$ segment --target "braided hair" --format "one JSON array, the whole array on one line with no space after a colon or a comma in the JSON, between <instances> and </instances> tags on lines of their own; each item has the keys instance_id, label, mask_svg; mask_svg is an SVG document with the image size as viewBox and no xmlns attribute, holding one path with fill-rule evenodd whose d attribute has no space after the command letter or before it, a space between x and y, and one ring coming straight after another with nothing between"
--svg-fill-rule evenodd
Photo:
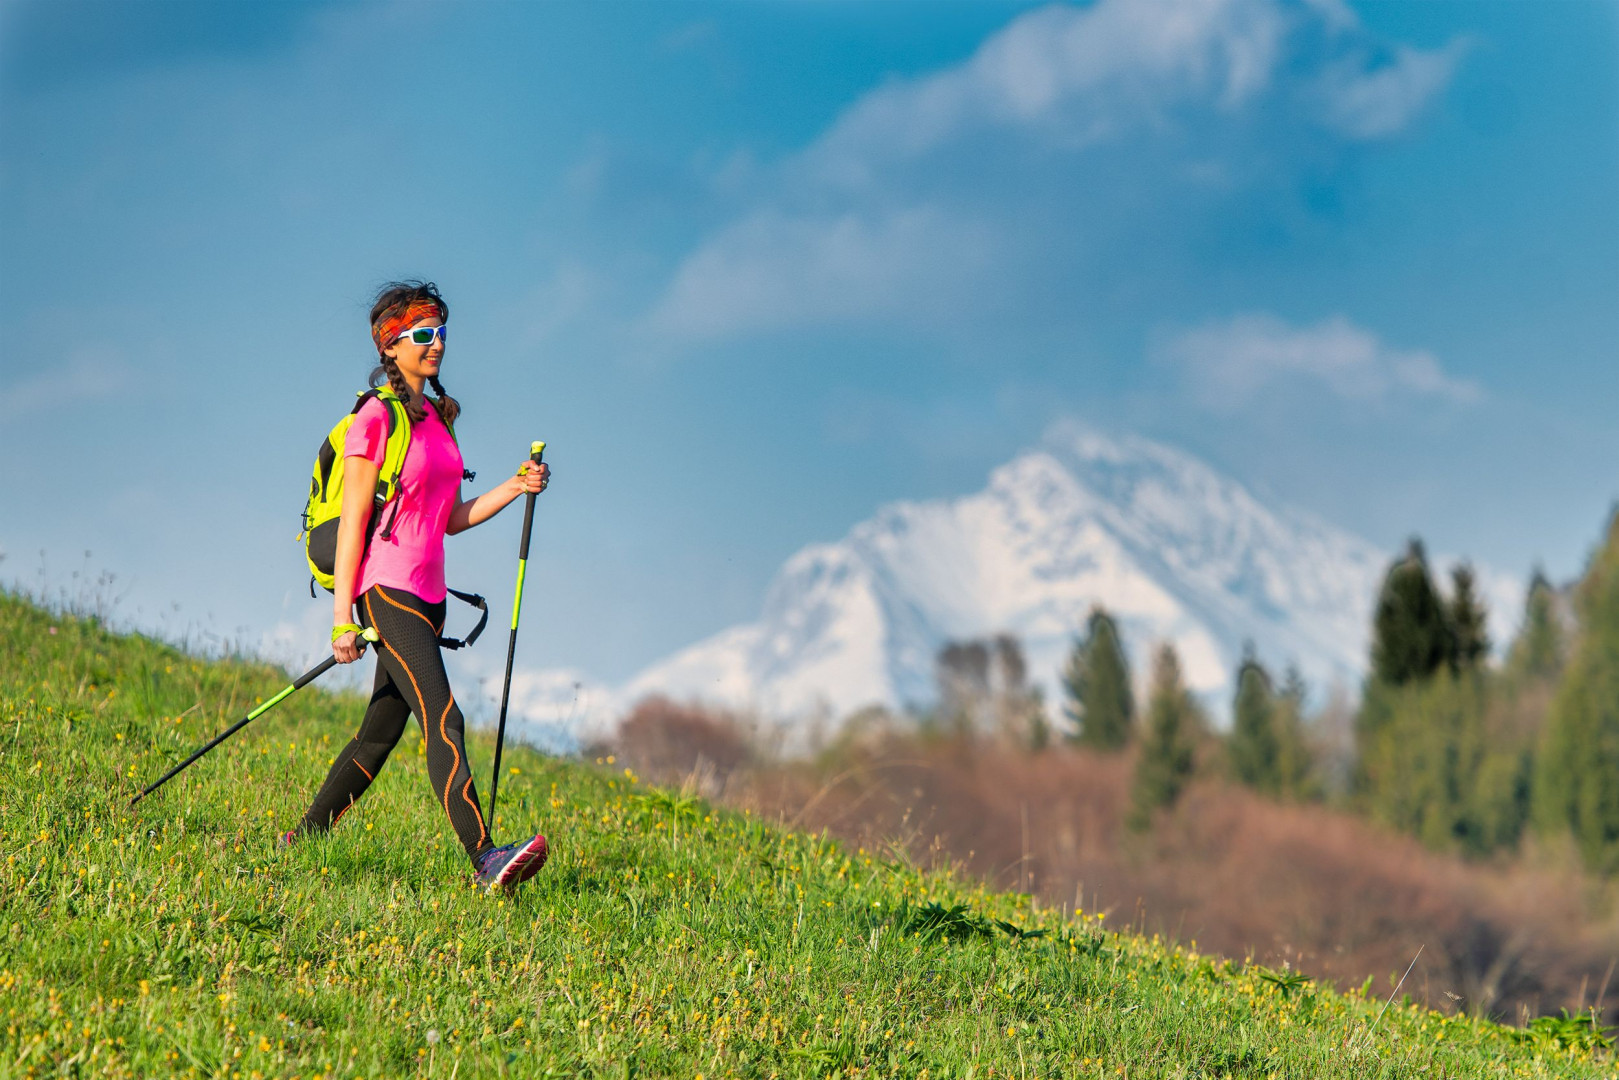
<instances>
[{"instance_id":1,"label":"braided hair","mask_svg":"<svg viewBox=\"0 0 1619 1080\"><path fill-rule=\"evenodd\" d=\"M391 317L398 317L413 306L428 304L435 306L442 321L448 321L448 305L432 282L412 280L391 282L380 289L373 303L370 316L374 337L379 323ZM425 420L425 408L414 396L393 358L385 354L385 343L378 339L379 363L370 374L369 385L374 388L386 381L392 391L406 406L407 414L413 424ZM437 397L433 403L442 421L452 427L460 413L460 404L446 393L437 374L428 378Z\"/></svg>"},{"instance_id":2,"label":"braided hair","mask_svg":"<svg viewBox=\"0 0 1619 1080\"><path fill-rule=\"evenodd\" d=\"M458 401L446 393L439 378L436 374L428 376L428 380L437 396L434 403L441 419L447 427L453 427L460 413L460 407Z\"/></svg>"}]
</instances>

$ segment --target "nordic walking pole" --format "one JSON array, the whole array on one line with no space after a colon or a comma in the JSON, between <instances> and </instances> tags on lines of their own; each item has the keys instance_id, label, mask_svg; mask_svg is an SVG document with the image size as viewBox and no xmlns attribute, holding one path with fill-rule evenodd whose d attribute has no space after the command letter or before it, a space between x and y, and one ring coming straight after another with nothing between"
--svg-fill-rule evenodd
<instances>
[{"instance_id":1,"label":"nordic walking pole","mask_svg":"<svg viewBox=\"0 0 1619 1080\"><path fill-rule=\"evenodd\" d=\"M525 513L520 543L519 560L506 665L497 726L497 738L491 787L488 820L494 822L502 751L519 618L536 497L536 493L530 492L526 498ZM531 462L537 467L543 463L543 454L546 444L542 441L536 441L531 444Z\"/></svg>"},{"instance_id":2,"label":"nordic walking pole","mask_svg":"<svg viewBox=\"0 0 1619 1080\"><path fill-rule=\"evenodd\" d=\"M301 688L318 678L337 663L336 657L329 657L299 677L291 684L255 708L244 717L198 750L131 799L131 807L202 757L249 723ZM374 642L378 640L377 631L366 627L360 635L365 641Z\"/></svg>"}]
</instances>

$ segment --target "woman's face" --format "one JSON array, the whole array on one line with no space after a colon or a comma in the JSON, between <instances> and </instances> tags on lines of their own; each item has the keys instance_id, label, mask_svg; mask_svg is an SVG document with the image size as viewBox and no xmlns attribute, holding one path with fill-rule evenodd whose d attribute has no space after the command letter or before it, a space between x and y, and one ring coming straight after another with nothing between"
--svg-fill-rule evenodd
<instances>
[{"instance_id":1,"label":"woman's face","mask_svg":"<svg viewBox=\"0 0 1619 1080\"><path fill-rule=\"evenodd\" d=\"M436 315L416 321L387 351L407 380L417 383L439 374L445 347L445 339L442 333L434 335L430 343L423 345L415 344L411 339L411 331L426 328L435 328L444 326L443 320Z\"/></svg>"}]
</instances>

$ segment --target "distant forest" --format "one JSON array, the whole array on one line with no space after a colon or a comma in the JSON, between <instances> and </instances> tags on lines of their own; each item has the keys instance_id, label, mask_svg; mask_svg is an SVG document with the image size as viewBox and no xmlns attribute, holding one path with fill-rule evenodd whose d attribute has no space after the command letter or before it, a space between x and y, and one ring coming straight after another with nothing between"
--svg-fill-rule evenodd
<instances>
[{"instance_id":1,"label":"distant forest","mask_svg":"<svg viewBox=\"0 0 1619 1080\"><path fill-rule=\"evenodd\" d=\"M1568 847L1592 873L1619 876L1619 521L1616 516L1580 580L1560 591L1537 569L1529 585L1515 637L1496 660L1472 569L1463 562L1443 584L1435 580L1420 540L1414 539L1388 569L1372 617L1368 671L1358 703L1335 699L1309 706L1309 687L1293 668L1277 676L1249 646L1238 666L1230 731L1218 734L1185 684L1173 645L1155 650L1146 701L1139 702L1118 624L1105 609L1093 609L1066 662L1055 719L1028 680L1019 642L1009 637L949 644L937 656L939 704L921 720L932 728L995 732L1035 753L1059 739L1103 753L1135 752L1129 823L1143 830L1200 775L1222 776L1279 802L1328 802L1419 839L1429 849L1475 858L1516 851L1530 835L1549 847Z\"/></svg>"}]
</instances>

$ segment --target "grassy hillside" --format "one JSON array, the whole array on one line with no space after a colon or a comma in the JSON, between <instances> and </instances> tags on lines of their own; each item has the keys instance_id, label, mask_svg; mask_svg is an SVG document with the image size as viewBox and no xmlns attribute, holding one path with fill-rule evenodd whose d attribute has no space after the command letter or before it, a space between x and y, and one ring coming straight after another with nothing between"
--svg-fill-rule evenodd
<instances>
[{"instance_id":1,"label":"grassy hillside","mask_svg":"<svg viewBox=\"0 0 1619 1080\"><path fill-rule=\"evenodd\" d=\"M466 861L430 796L419 744L407 737L367 798L331 837L279 853L272 838L294 821L360 714L360 700L306 689L131 812L129 795L287 679L264 664L203 662L141 637L120 637L0 593L0 1076L458 1077L529 1076L1599 1077L1614 1071L1589 1024L1545 1022L1529 1033L1396 1003L1378 1020L1390 984L1343 996L1282 973L1199 955L917 869L889 853L851 849L646 787L624 769L551 760L520 748L508 751L499 837L539 827L553 842L552 864L513 898L487 897L468 886ZM473 756L487 778L488 741L475 739Z\"/></svg>"}]
</instances>

